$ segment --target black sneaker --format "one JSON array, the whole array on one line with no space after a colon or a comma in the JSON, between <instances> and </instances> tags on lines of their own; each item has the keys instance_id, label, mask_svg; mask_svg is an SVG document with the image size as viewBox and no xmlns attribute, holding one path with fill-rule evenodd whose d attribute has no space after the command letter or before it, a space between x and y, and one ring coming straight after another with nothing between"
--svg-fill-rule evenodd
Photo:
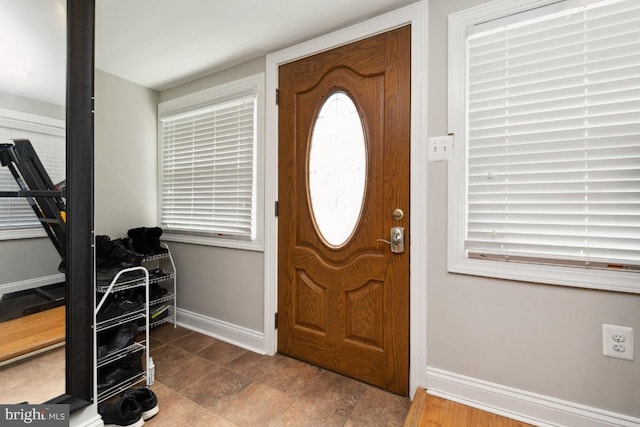
<instances>
[{"instance_id":1,"label":"black sneaker","mask_svg":"<svg viewBox=\"0 0 640 427\"><path fill-rule=\"evenodd\" d=\"M142 414L142 409L134 397L124 397L113 403L100 404L98 408L98 412L102 417L105 427L113 427L117 426L126 427L140 427L144 425L144 420Z\"/></svg>"},{"instance_id":2,"label":"black sneaker","mask_svg":"<svg viewBox=\"0 0 640 427\"><path fill-rule=\"evenodd\" d=\"M153 417L159 412L159 408L157 398L154 392L148 387L143 387L145 388L131 389L127 390L120 395L124 397L126 396L134 398L141 408L142 410L142 416L145 421Z\"/></svg>"},{"instance_id":3,"label":"black sneaker","mask_svg":"<svg viewBox=\"0 0 640 427\"><path fill-rule=\"evenodd\" d=\"M98 393L104 392L114 387L124 381L130 380L140 374L144 373L141 356L140 353L136 352L117 361L104 366L98 369L98 383L97 385Z\"/></svg>"},{"instance_id":4,"label":"black sneaker","mask_svg":"<svg viewBox=\"0 0 640 427\"><path fill-rule=\"evenodd\" d=\"M167 290L156 283L152 283L149 288L149 299L150 301L154 301L163 297L167 295L168 291Z\"/></svg>"},{"instance_id":5,"label":"black sneaker","mask_svg":"<svg viewBox=\"0 0 640 427\"><path fill-rule=\"evenodd\" d=\"M150 323L156 322L160 320L164 319L168 316L169 312L169 304L165 304L160 306L152 307L149 314L150 319L149 320Z\"/></svg>"},{"instance_id":6,"label":"black sneaker","mask_svg":"<svg viewBox=\"0 0 640 427\"><path fill-rule=\"evenodd\" d=\"M139 293L133 292L121 292L107 304L105 304L97 314L96 318L98 322L116 318L135 311L144 307L144 298Z\"/></svg>"},{"instance_id":7,"label":"black sneaker","mask_svg":"<svg viewBox=\"0 0 640 427\"><path fill-rule=\"evenodd\" d=\"M98 346L97 351L97 355L99 359L110 353L123 349L133 344L138 335L138 327L134 322L130 322L109 330L97 334L97 342Z\"/></svg>"}]
</instances>

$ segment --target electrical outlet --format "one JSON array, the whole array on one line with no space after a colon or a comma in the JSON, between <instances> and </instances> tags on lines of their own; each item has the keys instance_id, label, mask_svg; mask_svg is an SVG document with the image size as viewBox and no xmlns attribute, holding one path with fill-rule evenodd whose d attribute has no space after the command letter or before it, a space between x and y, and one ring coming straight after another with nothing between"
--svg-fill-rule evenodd
<instances>
[{"instance_id":1,"label":"electrical outlet","mask_svg":"<svg viewBox=\"0 0 640 427\"><path fill-rule=\"evenodd\" d=\"M617 333L613 333L611 337L615 342L620 343L621 343L625 341L625 337L624 334Z\"/></svg>"},{"instance_id":2,"label":"electrical outlet","mask_svg":"<svg viewBox=\"0 0 640 427\"><path fill-rule=\"evenodd\" d=\"M624 345L623 344L615 343L614 345L613 343L612 349L616 352L622 353L626 351L626 349Z\"/></svg>"},{"instance_id":3,"label":"electrical outlet","mask_svg":"<svg viewBox=\"0 0 640 427\"><path fill-rule=\"evenodd\" d=\"M428 138L428 148L429 152L428 155L429 161L436 161L447 160L451 159L453 146L453 135L444 136L432 137Z\"/></svg>"},{"instance_id":4,"label":"electrical outlet","mask_svg":"<svg viewBox=\"0 0 640 427\"><path fill-rule=\"evenodd\" d=\"M633 328L629 327L606 324L603 324L603 355L610 357L628 360L634 360L634 351Z\"/></svg>"}]
</instances>

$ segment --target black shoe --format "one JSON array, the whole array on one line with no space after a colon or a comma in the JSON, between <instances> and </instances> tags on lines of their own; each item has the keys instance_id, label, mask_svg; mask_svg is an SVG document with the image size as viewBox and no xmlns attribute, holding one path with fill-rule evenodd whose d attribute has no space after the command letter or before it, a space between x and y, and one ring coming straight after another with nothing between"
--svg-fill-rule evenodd
<instances>
[{"instance_id":1,"label":"black shoe","mask_svg":"<svg viewBox=\"0 0 640 427\"><path fill-rule=\"evenodd\" d=\"M144 227L137 227L139 228L128 229L127 234L130 239L131 248L137 253L147 255L153 254L153 250L149 246L147 241L146 228Z\"/></svg>"},{"instance_id":2,"label":"black shoe","mask_svg":"<svg viewBox=\"0 0 640 427\"><path fill-rule=\"evenodd\" d=\"M122 359L99 368L98 373L98 393L101 393L113 387L126 380L130 379L143 372L142 362L140 353L135 353Z\"/></svg>"},{"instance_id":3,"label":"black shoe","mask_svg":"<svg viewBox=\"0 0 640 427\"><path fill-rule=\"evenodd\" d=\"M136 389L129 389L122 393L121 397L133 397L142 409L142 416L145 421L153 417L159 412L159 408L157 398L153 391L147 387Z\"/></svg>"},{"instance_id":4,"label":"black shoe","mask_svg":"<svg viewBox=\"0 0 640 427\"><path fill-rule=\"evenodd\" d=\"M130 263L139 266L144 259L144 254L137 253L131 249L130 244L130 239L126 238L120 238L113 241L114 248L113 251L112 256L124 262Z\"/></svg>"},{"instance_id":5,"label":"black shoe","mask_svg":"<svg viewBox=\"0 0 640 427\"><path fill-rule=\"evenodd\" d=\"M105 427L119 426L126 427L140 427L144 425L144 421L142 413L142 409L138 403L133 397L126 396L113 403L100 404L98 408L98 412L102 417Z\"/></svg>"},{"instance_id":6,"label":"black shoe","mask_svg":"<svg viewBox=\"0 0 640 427\"><path fill-rule=\"evenodd\" d=\"M109 270L115 267L124 268L135 266L139 266L144 258L144 255L134 252L128 247L123 239L117 239L112 241L109 236L101 235L97 235L95 240L96 248L96 268L99 270Z\"/></svg>"},{"instance_id":7,"label":"black shoe","mask_svg":"<svg viewBox=\"0 0 640 427\"><path fill-rule=\"evenodd\" d=\"M149 299L150 301L154 301L159 299L167 295L168 291L167 290L156 283L154 283L150 285L149 290Z\"/></svg>"},{"instance_id":8,"label":"black shoe","mask_svg":"<svg viewBox=\"0 0 640 427\"><path fill-rule=\"evenodd\" d=\"M153 323L166 318L168 316L169 312L169 306L168 304L164 304L156 307L152 307L149 314L150 320L149 318L149 323Z\"/></svg>"},{"instance_id":9,"label":"black shoe","mask_svg":"<svg viewBox=\"0 0 640 427\"><path fill-rule=\"evenodd\" d=\"M135 323L130 322L111 329L98 334L97 339L98 344L97 355L99 359L110 353L123 349L133 344L138 334L138 327Z\"/></svg>"},{"instance_id":10,"label":"black shoe","mask_svg":"<svg viewBox=\"0 0 640 427\"><path fill-rule=\"evenodd\" d=\"M159 279L164 277L169 276L169 274L164 272L161 268L155 268L157 269L153 269L149 270L149 277L150 281L155 279Z\"/></svg>"},{"instance_id":11,"label":"black shoe","mask_svg":"<svg viewBox=\"0 0 640 427\"><path fill-rule=\"evenodd\" d=\"M107 304L101 308L100 312L97 313L96 318L98 322L116 318L135 311L143 307L144 305L144 299L138 292L120 292L119 295L114 298Z\"/></svg>"},{"instance_id":12,"label":"black shoe","mask_svg":"<svg viewBox=\"0 0 640 427\"><path fill-rule=\"evenodd\" d=\"M109 286L117 274L122 270L126 268L137 267L136 265L131 265L124 263L119 264L108 269L103 268L96 270L96 279L98 283L98 286ZM133 281L142 281L144 278L144 272L139 269L134 270L123 273L119 276L117 283L120 284Z\"/></svg>"},{"instance_id":13,"label":"black shoe","mask_svg":"<svg viewBox=\"0 0 640 427\"><path fill-rule=\"evenodd\" d=\"M159 240L163 233L162 228L158 227L146 228L145 233L146 241L147 245L152 252L156 254L168 253L168 250L160 245L160 240Z\"/></svg>"},{"instance_id":14,"label":"black shoe","mask_svg":"<svg viewBox=\"0 0 640 427\"><path fill-rule=\"evenodd\" d=\"M110 237L105 235L95 235L96 268L101 268L105 266L110 263L111 245L112 245Z\"/></svg>"}]
</instances>

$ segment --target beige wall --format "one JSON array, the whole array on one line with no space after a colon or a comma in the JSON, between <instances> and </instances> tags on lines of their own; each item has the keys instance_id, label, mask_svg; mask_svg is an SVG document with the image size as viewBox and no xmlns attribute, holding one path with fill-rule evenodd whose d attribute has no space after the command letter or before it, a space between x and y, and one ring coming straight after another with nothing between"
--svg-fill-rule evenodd
<instances>
[{"instance_id":1,"label":"beige wall","mask_svg":"<svg viewBox=\"0 0 640 427\"><path fill-rule=\"evenodd\" d=\"M96 234L106 234L113 238L124 237L129 228L144 226L156 226L157 219L157 92L148 89L108 73L95 69L95 226Z\"/></svg>"},{"instance_id":2,"label":"beige wall","mask_svg":"<svg viewBox=\"0 0 640 427\"><path fill-rule=\"evenodd\" d=\"M428 235L429 282L428 287L428 365L471 377L636 417L640 415L640 295L584 290L573 288L497 280L447 273L446 247L447 243L447 163L434 162L429 164L428 208L429 212ZM429 65L429 104L428 131L430 136L447 134L447 14L486 2L479 0L430 0ZM602 326L603 322L634 327L636 346L636 360L631 362L602 356Z\"/></svg>"},{"instance_id":3,"label":"beige wall","mask_svg":"<svg viewBox=\"0 0 640 427\"><path fill-rule=\"evenodd\" d=\"M177 243L169 242L178 274L177 304L179 309L187 310L209 318L225 322L260 333L263 329L264 297L264 257L262 252L221 248L208 246ZM265 56L244 63L213 75L200 79L160 93L161 102L229 82L265 71Z\"/></svg>"},{"instance_id":4,"label":"beige wall","mask_svg":"<svg viewBox=\"0 0 640 427\"><path fill-rule=\"evenodd\" d=\"M49 238L33 238L31 239L6 240L0 241L0 285L9 284L26 281L59 274L58 269L61 260L60 256Z\"/></svg>"},{"instance_id":5,"label":"beige wall","mask_svg":"<svg viewBox=\"0 0 640 427\"><path fill-rule=\"evenodd\" d=\"M179 309L187 310L196 314L261 333L263 328L263 281L263 267L264 257L262 252L238 250L199 245L169 242L178 275L177 286L177 305Z\"/></svg>"},{"instance_id":6,"label":"beige wall","mask_svg":"<svg viewBox=\"0 0 640 427\"><path fill-rule=\"evenodd\" d=\"M6 108L18 111L64 120L65 118L65 108L64 106L36 100L6 93L0 92L0 107Z\"/></svg>"},{"instance_id":7,"label":"beige wall","mask_svg":"<svg viewBox=\"0 0 640 427\"><path fill-rule=\"evenodd\" d=\"M214 74L198 79L171 89L166 90L160 93L159 102L163 102L175 98L213 87L256 74L265 72L266 66L266 57L262 56Z\"/></svg>"},{"instance_id":8,"label":"beige wall","mask_svg":"<svg viewBox=\"0 0 640 427\"><path fill-rule=\"evenodd\" d=\"M625 361L601 356L601 329L603 322L635 327L636 343L640 341L640 296L448 274L446 269L447 165L441 161L429 164L428 210L428 255L429 263L427 344L429 366L495 383L636 417L640 416L640 359ZM154 95L104 73L96 73L96 179L96 227L99 233L121 233L134 222L155 221L156 195L150 189L155 186L156 161L155 156L156 118L150 107ZM178 306L183 309L256 331L263 330L263 253L170 242L178 272ZM429 80L429 135L441 135L447 133L447 14L484 2L480 0L430 0ZM263 57L160 93L158 100L163 101L264 71L266 62ZM127 87L132 99L119 101L114 96ZM100 117L100 108L109 111L109 117Z\"/></svg>"}]
</instances>

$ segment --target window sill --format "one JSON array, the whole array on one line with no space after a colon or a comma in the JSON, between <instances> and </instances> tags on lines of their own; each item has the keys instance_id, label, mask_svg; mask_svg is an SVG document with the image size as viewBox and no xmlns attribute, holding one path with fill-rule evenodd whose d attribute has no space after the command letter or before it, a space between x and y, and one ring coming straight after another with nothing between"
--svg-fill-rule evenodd
<instances>
[{"instance_id":1,"label":"window sill","mask_svg":"<svg viewBox=\"0 0 640 427\"><path fill-rule=\"evenodd\" d=\"M557 285L582 288L640 294L640 272L619 271L532 264L462 258L449 263L448 272L510 280Z\"/></svg>"},{"instance_id":2,"label":"window sill","mask_svg":"<svg viewBox=\"0 0 640 427\"><path fill-rule=\"evenodd\" d=\"M24 239L39 238L43 238L47 237L45 231L41 228L33 228L29 229L22 229L4 230L0 231L0 241L17 240Z\"/></svg>"},{"instance_id":3,"label":"window sill","mask_svg":"<svg viewBox=\"0 0 640 427\"><path fill-rule=\"evenodd\" d=\"M184 243L233 249L245 250L263 252L264 248L261 242L257 241L248 241L228 239L217 238L168 233L164 233L161 238L161 240L171 242Z\"/></svg>"}]
</instances>

